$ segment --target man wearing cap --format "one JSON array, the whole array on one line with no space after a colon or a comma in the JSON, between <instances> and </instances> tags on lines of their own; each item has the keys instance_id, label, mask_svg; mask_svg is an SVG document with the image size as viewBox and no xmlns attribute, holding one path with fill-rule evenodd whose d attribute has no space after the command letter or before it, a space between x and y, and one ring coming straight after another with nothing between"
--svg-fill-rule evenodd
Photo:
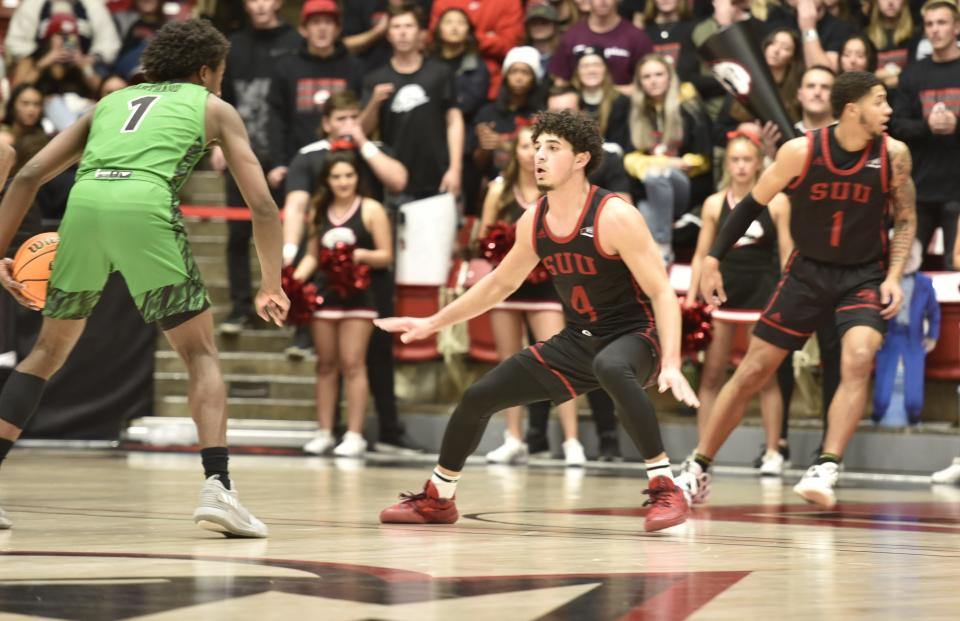
<instances>
[{"instance_id":1,"label":"man wearing cap","mask_svg":"<svg viewBox=\"0 0 960 621\"><path fill-rule=\"evenodd\" d=\"M545 0L531 0L527 7L524 23L525 27L525 37L524 44L534 47L540 54L542 71L546 73L549 62L559 43L560 32L558 28L559 16L555 7Z\"/></svg>"},{"instance_id":2,"label":"man wearing cap","mask_svg":"<svg viewBox=\"0 0 960 621\"><path fill-rule=\"evenodd\" d=\"M571 27L562 37L556 52L551 59L548 69L556 84L568 84L572 78L577 53L581 48L588 46L603 49L611 78L620 90L627 94L631 91L635 67L640 58L653 52L653 46L648 35L625 20L618 14L616 0L589 0L590 13L587 19Z\"/></svg>"},{"instance_id":3,"label":"man wearing cap","mask_svg":"<svg viewBox=\"0 0 960 621\"><path fill-rule=\"evenodd\" d=\"M99 87L100 77L95 71L96 64L110 65L114 62L121 47L121 43L113 19L102 2L93 0L73 0L65 2L54 2L50 0L22 0L12 16L5 40L6 51L16 64L12 82L34 82L45 67L55 63L75 64L82 69L89 87L95 91ZM40 57L37 53L45 42L49 51Z\"/></svg>"},{"instance_id":4,"label":"man wearing cap","mask_svg":"<svg viewBox=\"0 0 960 621\"><path fill-rule=\"evenodd\" d=\"M451 8L459 8L466 12L474 28L479 52L486 62L490 75L489 99L494 99L499 91L501 80L501 64L509 51L520 43L523 36L523 11L520 0L433 0L429 29L432 33L441 15Z\"/></svg>"},{"instance_id":5,"label":"man wearing cap","mask_svg":"<svg viewBox=\"0 0 960 621\"><path fill-rule=\"evenodd\" d=\"M954 246L960 209L960 178L956 173L956 162L960 160L960 124L956 121L960 110L960 50L957 46L957 38L960 33L960 21L955 0L929 0L921 8L925 35L932 45L933 53L931 57L908 64L903 71L892 101L893 112L889 133L908 144L914 160L913 176L917 191L917 238L926 249L937 227L943 227L944 265L945 269L956 269L950 251Z\"/></svg>"},{"instance_id":6,"label":"man wearing cap","mask_svg":"<svg viewBox=\"0 0 960 621\"><path fill-rule=\"evenodd\" d=\"M269 129L270 135L270 160L274 167L268 174L268 181L272 188L281 188L287 173L287 166L301 147L317 138L324 103L332 93L348 89L358 93L362 86L363 72L361 63L351 55L340 40L340 8L336 0L305 0L301 11L299 32L305 40L299 50L278 60L268 99L271 112Z\"/></svg>"}]
</instances>

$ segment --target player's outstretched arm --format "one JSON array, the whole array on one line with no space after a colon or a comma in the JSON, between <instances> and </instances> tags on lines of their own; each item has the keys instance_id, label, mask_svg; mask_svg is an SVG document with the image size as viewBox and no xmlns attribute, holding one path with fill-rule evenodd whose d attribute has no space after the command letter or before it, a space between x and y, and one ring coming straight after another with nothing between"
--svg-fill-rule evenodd
<instances>
[{"instance_id":1,"label":"player's outstretched arm","mask_svg":"<svg viewBox=\"0 0 960 621\"><path fill-rule=\"evenodd\" d=\"M885 306L880 315L887 319L895 317L904 299L900 283L905 263L909 255L916 231L916 191L912 176L912 159L909 149L903 142L887 137L887 145L892 172L890 199L890 209L894 231L890 246L889 262L887 276L880 288L882 302Z\"/></svg>"},{"instance_id":2,"label":"player's outstretched arm","mask_svg":"<svg viewBox=\"0 0 960 621\"><path fill-rule=\"evenodd\" d=\"M736 206L719 231L708 256L704 259L701 268L700 287L701 295L706 302L718 306L726 301L726 297L721 276L719 272L719 264L727 252L746 231L749 226L777 194L787 187L791 180L803 174L808 154L808 139L804 137L790 140L781 147L773 164L764 171L751 192Z\"/></svg>"},{"instance_id":3,"label":"player's outstretched arm","mask_svg":"<svg viewBox=\"0 0 960 621\"><path fill-rule=\"evenodd\" d=\"M596 241L607 254L618 254L625 263L639 286L651 298L661 347L661 370L658 382L660 393L670 390L677 400L694 407L700 406L696 395L680 371L681 363L680 347L682 323L679 303L670 283L659 251L640 213L631 205L619 198L610 198L600 213L599 227L595 227Z\"/></svg>"},{"instance_id":4,"label":"player's outstretched arm","mask_svg":"<svg viewBox=\"0 0 960 621\"><path fill-rule=\"evenodd\" d=\"M93 111L84 115L73 124L55 137L20 169L0 203L0 257L5 254L27 211L34 202L37 192L42 185L77 162L82 155L92 121Z\"/></svg>"},{"instance_id":5,"label":"player's outstretched arm","mask_svg":"<svg viewBox=\"0 0 960 621\"><path fill-rule=\"evenodd\" d=\"M261 268L261 285L255 301L257 313L266 321L272 321L278 325L283 325L290 304L281 287L280 275L282 255L282 230L277 206L272 197L261 167L250 146L248 136L241 118L234 108L217 97L209 96L207 104L207 139L219 142L230 171L233 175L244 199L251 209L254 238Z\"/></svg>"},{"instance_id":6,"label":"player's outstretched arm","mask_svg":"<svg viewBox=\"0 0 960 621\"><path fill-rule=\"evenodd\" d=\"M532 240L534 209L524 213L516 225L516 242L498 266L458 299L435 314L425 318L397 317L373 320L376 326L388 332L402 332L401 340L406 343L425 338L445 327L465 321L484 313L516 291L539 262Z\"/></svg>"}]
</instances>

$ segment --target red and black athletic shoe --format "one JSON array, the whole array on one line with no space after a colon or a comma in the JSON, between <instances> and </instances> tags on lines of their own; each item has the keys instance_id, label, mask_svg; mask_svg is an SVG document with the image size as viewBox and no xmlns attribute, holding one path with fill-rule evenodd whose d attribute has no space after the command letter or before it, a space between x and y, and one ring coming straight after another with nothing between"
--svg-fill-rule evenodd
<instances>
[{"instance_id":1,"label":"red and black athletic shoe","mask_svg":"<svg viewBox=\"0 0 960 621\"><path fill-rule=\"evenodd\" d=\"M644 527L645 531L650 532L662 530L685 522L690 511L682 490L667 476L657 476L650 480L648 489L642 492L650 497L643 505L650 507L646 515Z\"/></svg>"},{"instance_id":2,"label":"red and black athletic shoe","mask_svg":"<svg viewBox=\"0 0 960 621\"><path fill-rule=\"evenodd\" d=\"M433 524L451 524L456 522L459 516L453 499L440 499L435 485L428 480L422 492L417 494L407 492L400 495L401 501L383 510L380 514L380 523Z\"/></svg>"}]
</instances>

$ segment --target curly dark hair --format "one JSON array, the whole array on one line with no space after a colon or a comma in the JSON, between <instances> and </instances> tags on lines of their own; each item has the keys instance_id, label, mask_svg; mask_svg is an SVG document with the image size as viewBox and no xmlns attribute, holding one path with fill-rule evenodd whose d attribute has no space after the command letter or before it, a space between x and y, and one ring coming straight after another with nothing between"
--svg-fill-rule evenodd
<instances>
[{"instance_id":1,"label":"curly dark hair","mask_svg":"<svg viewBox=\"0 0 960 621\"><path fill-rule=\"evenodd\" d=\"M875 74L870 72L856 71L839 74L831 90L831 105L835 119L840 118L846 105L850 103L855 103L868 94L874 87L883 84Z\"/></svg>"},{"instance_id":2,"label":"curly dark hair","mask_svg":"<svg viewBox=\"0 0 960 621\"><path fill-rule=\"evenodd\" d=\"M186 79L196 74L204 66L216 69L226 58L230 45L225 36L207 20L192 19L181 22L170 22L163 26L148 45L141 57L144 72L149 82L161 82Z\"/></svg>"},{"instance_id":3,"label":"curly dark hair","mask_svg":"<svg viewBox=\"0 0 960 621\"><path fill-rule=\"evenodd\" d=\"M571 144L574 153L589 153L590 159L585 168L585 174L589 176L595 171L600 164L603 156L603 141L596 121L583 113L566 110L555 112L544 112L540 113L534 126L533 137L535 142L541 134L551 134L563 139Z\"/></svg>"}]
</instances>

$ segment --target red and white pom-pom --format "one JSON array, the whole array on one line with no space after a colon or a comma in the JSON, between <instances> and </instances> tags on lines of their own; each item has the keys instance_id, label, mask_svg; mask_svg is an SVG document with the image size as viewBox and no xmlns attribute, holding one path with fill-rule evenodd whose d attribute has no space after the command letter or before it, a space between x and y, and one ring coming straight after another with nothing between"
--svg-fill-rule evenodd
<instances>
[{"instance_id":1,"label":"red and white pom-pom","mask_svg":"<svg viewBox=\"0 0 960 621\"><path fill-rule=\"evenodd\" d=\"M310 322L316 309L322 302L322 298L317 295L317 287L312 283L305 283L293 278L294 266L288 266L281 271L281 285L290 302L290 306L287 317L287 323L291 325L303 325Z\"/></svg>"},{"instance_id":2,"label":"red and white pom-pom","mask_svg":"<svg viewBox=\"0 0 960 621\"><path fill-rule=\"evenodd\" d=\"M689 357L695 357L698 352L706 350L712 339L712 328L711 315L704 303L698 302L694 307L682 309L682 337L681 350L683 355Z\"/></svg>"},{"instance_id":3,"label":"red and white pom-pom","mask_svg":"<svg viewBox=\"0 0 960 621\"><path fill-rule=\"evenodd\" d=\"M321 247L318 259L319 268L327 275L326 286L338 295L345 298L350 297L368 288L370 284L369 265L355 263L352 258L355 245L349 245L338 241L332 248Z\"/></svg>"},{"instance_id":4,"label":"red and white pom-pom","mask_svg":"<svg viewBox=\"0 0 960 621\"><path fill-rule=\"evenodd\" d=\"M486 235L478 241L480 253L480 256L488 261L494 266L498 265L510 250L515 242L515 230L513 226L509 224L501 222L497 222L490 227Z\"/></svg>"}]
</instances>

